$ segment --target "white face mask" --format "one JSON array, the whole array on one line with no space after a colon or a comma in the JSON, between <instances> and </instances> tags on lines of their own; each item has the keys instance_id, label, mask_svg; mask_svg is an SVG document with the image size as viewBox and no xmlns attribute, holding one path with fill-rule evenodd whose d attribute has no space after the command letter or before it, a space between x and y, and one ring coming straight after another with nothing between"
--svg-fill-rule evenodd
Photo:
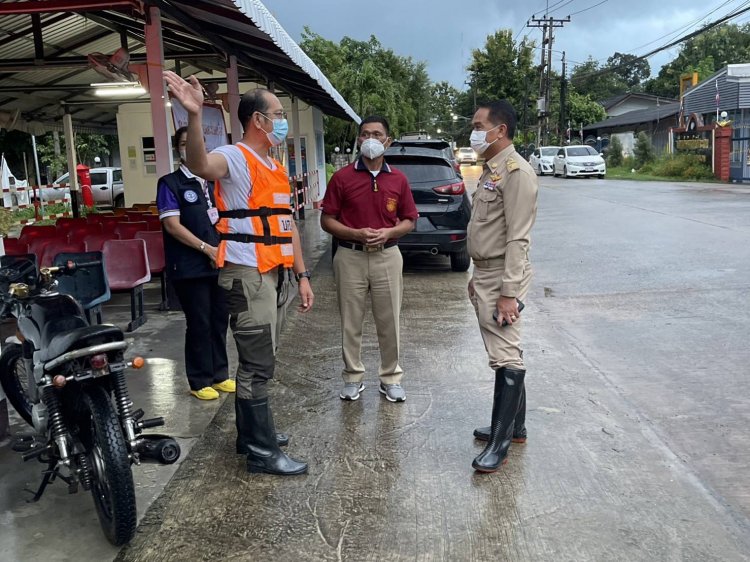
<instances>
[{"instance_id":1,"label":"white face mask","mask_svg":"<svg viewBox=\"0 0 750 562\"><path fill-rule=\"evenodd\" d=\"M487 131L481 130L475 130L471 132L470 139L470 146L477 154L482 155L494 142L500 138L500 136L490 143L486 142L486 137L488 132L495 129L499 127L499 125Z\"/></svg>"},{"instance_id":2,"label":"white face mask","mask_svg":"<svg viewBox=\"0 0 750 562\"><path fill-rule=\"evenodd\" d=\"M187 159L186 154L186 149L184 148L180 148L179 150L179 154L180 158L183 163L186 162Z\"/></svg>"},{"instance_id":3,"label":"white face mask","mask_svg":"<svg viewBox=\"0 0 750 562\"><path fill-rule=\"evenodd\" d=\"M362 142L360 149L363 156L369 159L373 160L378 158L384 154L385 148L384 144L380 141L376 139L372 138L368 138Z\"/></svg>"}]
</instances>

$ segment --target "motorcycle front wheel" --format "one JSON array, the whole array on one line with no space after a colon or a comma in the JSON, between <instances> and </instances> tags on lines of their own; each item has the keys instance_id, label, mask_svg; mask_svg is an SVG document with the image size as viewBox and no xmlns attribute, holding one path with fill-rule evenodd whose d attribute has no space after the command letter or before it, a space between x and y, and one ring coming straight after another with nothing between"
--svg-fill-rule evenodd
<instances>
[{"instance_id":1,"label":"motorcycle front wheel","mask_svg":"<svg viewBox=\"0 0 750 562\"><path fill-rule=\"evenodd\" d=\"M15 344L10 344L4 347L0 356L0 384L4 392L14 409L28 424L32 425L32 406L27 389L30 382L31 373L27 373L21 345Z\"/></svg>"},{"instance_id":2,"label":"motorcycle front wheel","mask_svg":"<svg viewBox=\"0 0 750 562\"><path fill-rule=\"evenodd\" d=\"M130 541L134 537L137 520L135 492L128 449L110 399L106 391L97 387L89 387L84 392L82 414L79 424L81 440L85 448L91 471L91 490L101 526L106 537L114 546L120 546Z\"/></svg>"}]
</instances>

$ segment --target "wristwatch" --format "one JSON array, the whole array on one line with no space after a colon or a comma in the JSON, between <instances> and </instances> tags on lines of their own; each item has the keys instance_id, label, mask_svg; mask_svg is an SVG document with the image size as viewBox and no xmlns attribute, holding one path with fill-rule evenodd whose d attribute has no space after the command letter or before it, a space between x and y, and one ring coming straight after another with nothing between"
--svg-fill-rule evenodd
<instances>
[{"instance_id":1,"label":"wristwatch","mask_svg":"<svg viewBox=\"0 0 750 562\"><path fill-rule=\"evenodd\" d=\"M310 271L309 270L305 270L305 271L298 273L295 275L296 279L298 282L303 278L311 279L312 275Z\"/></svg>"}]
</instances>

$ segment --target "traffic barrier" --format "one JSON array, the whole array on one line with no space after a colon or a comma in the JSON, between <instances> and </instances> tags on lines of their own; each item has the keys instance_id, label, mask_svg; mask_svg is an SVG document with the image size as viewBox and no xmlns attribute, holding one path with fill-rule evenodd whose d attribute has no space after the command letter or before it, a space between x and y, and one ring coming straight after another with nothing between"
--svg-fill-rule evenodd
<instances>
[{"instance_id":1,"label":"traffic barrier","mask_svg":"<svg viewBox=\"0 0 750 562\"><path fill-rule=\"evenodd\" d=\"M10 206L3 206L11 212L30 208L34 208L34 218L16 219L13 224L21 226L31 224L43 220L52 220L64 217L68 217L72 215L70 192L61 194L61 196L49 197L42 202L41 197L40 186L29 186L25 187L11 187L2 189L3 195L3 203L5 203L5 194L9 194ZM66 208L62 213L45 213L46 206L59 201L62 202ZM47 184L41 187L53 188L52 187L65 188L69 186L63 184L59 185ZM20 204L19 201L26 201Z\"/></svg>"}]
</instances>

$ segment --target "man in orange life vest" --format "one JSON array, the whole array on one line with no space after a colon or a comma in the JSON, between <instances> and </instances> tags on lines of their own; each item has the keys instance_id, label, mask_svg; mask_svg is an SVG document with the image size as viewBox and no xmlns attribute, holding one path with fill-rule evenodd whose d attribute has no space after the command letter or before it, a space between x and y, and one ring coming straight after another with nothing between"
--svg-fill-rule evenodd
<instances>
[{"instance_id":1,"label":"man in orange life vest","mask_svg":"<svg viewBox=\"0 0 750 562\"><path fill-rule=\"evenodd\" d=\"M276 280L279 267L294 269L299 284L300 312L307 312L312 308L314 296L310 284L310 273L305 268L299 236L290 210L290 191L286 169L268 155L268 149L283 142L288 128L281 102L269 91L260 88L242 95L238 112L244 131L241 143L219 147L207 155L203 139L201 110L204 91L195 76L188 82L171 72L165 72L164 77L172 92L188 112L187 165L193 173L207 180L216 182L216 199L221 237L215 260L220 269L219 284L226 292L231 326L239 356L235 409L237 416L237 452L247 454L247 471L284 475L301 474L307 472L307 464L293 459L280 450L268 400L267 382L272 378L275 366L276 298Z\"/></svg>"}]
</instances>

